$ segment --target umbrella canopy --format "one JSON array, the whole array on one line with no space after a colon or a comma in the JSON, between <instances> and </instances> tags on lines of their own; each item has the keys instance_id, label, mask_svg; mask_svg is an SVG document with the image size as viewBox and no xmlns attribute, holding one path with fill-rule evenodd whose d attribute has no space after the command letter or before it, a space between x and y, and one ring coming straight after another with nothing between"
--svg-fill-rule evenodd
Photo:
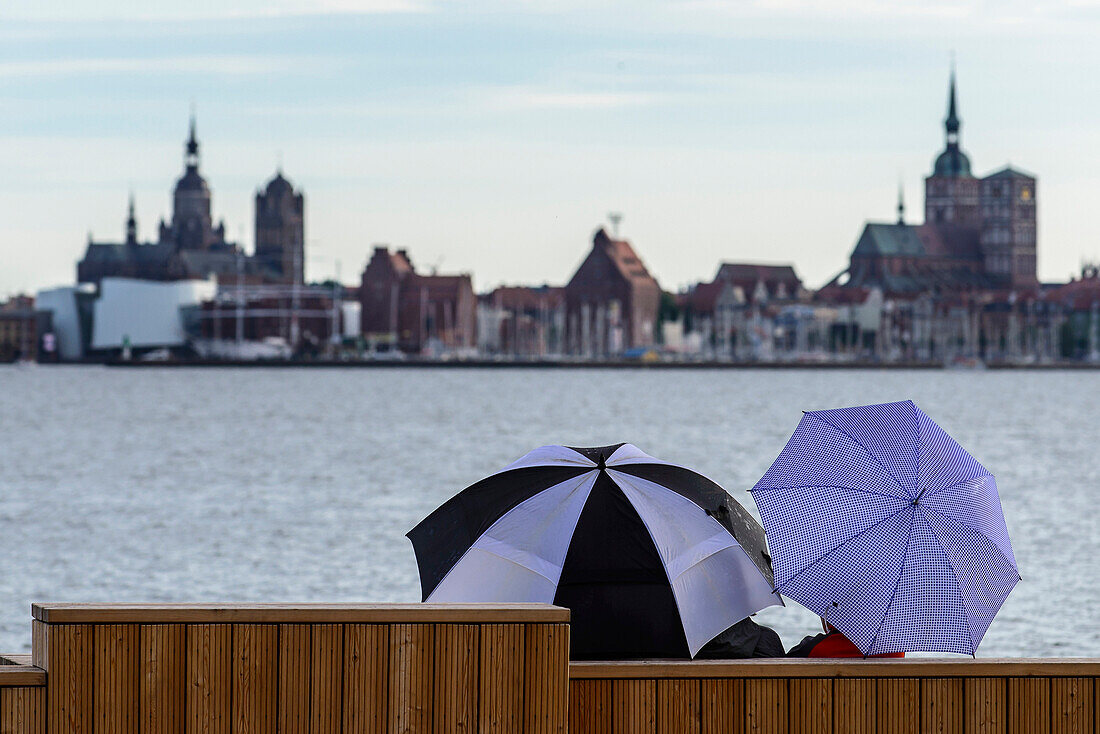
<instances>
[{"instance_id":1,"label":"umbrella canopy","mask_svg":"<svg viewBox=\"0 0 1100 734\"><path fill-rule=\"evenodd\" d=\"M418 563L425 602L546 602L570 608L573 658L693 657L708 641L738 621L767 606L781 602L773 590L773 579L762 527L716 483L688 469L653 458L628 443L596 448L543 447L536 449L498 473L463 490L408 532Z\"/></svg>"},{"instance_id":2,"label":"umbrella canopy","mask_svg":"<svg viewBox=\"0 0 1100 734\"><path fill-rule=\"evenodd\" d=\"M894 652L933 651L973 654L997 611L1019 578L993 476L910 401L894 403L806 413L781 454L751 491L760 511L774 557L777 590L826 618L866 655Z\"/></svg>"}]
</instances>

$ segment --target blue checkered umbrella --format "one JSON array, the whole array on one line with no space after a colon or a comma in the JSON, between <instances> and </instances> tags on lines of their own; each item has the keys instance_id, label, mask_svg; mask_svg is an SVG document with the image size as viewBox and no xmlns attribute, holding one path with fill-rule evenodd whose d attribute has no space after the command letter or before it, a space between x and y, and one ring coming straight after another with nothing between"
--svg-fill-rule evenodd
<instances>
[{"instance_id":1,"label":"blue checkered umbrella","mask_svg":"<svg viewBox=\"0 0 1100 734\"><path fill-rule=\"evenodd\" d=\"M762 517L772 555L776 589L827 619L866 655L894 652L933 651L973 654L990 623L1019 577L993 476L910 401L805 413L790 440L769 470L751 490Z\"/></svg>"}]
</instances>

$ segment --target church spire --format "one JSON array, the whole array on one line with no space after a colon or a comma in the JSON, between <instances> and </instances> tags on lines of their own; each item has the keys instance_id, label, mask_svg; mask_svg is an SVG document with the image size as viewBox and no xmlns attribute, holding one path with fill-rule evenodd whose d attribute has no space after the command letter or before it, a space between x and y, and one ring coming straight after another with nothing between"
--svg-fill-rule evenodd
<instances>
[{"instance_id":1,"label":"church spire","mask_svg":"<svg viewBox=\"0 0 1100 734\"><path fill-rule=\"evenodd\" d=\"M134 196L132 191L129 196L128 215L126 222L126 244L137 244L137 224L136 220Z\"/></svg>"},{"instance_id":2,"label":"church spire","mask_svg":"<svg viewBox=\"0 0 1100 734\"><path fill-rule=\"evenodd\" d=\"M956 77L954 63L952 65L949 88L949 95L947 116L944 122L947 140L948 144L957 144L959 131L961 123L957 113L956 86Z\"/></svg>"},{"instance_id":3,"label":"church spire","mask_svg":"<svg viewBox=\"0 0 1100 734\"><path fill-rule=\"evenodd\" d=\"M905 225L905 215L904 192L903 184L899 181L897 211L898 214L897 225Z\"/></svg>"},{"instance_id":4,"label":"church spire","mask_svg":"<svg viewBox=\"0 0 1100 734\"><path fill-rule=\"evenodd\" d=\"M185 146L185 165L189 168L197 168L199 163L199 145L196 134L196 120L193 106L190 117L189 132L189 137Z\"/></svg>"}]
</instances>

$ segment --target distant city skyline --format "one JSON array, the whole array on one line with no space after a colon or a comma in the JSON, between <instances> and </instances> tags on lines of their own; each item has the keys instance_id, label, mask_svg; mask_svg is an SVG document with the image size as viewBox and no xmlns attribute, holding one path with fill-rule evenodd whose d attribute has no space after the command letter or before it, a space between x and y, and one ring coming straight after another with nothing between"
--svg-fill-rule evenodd
<instances>
[{"instance_id":1,"label":"distant city skyline","mask_svg":"<svg viewBox=\"0 0 1100 734\"><path fill-rule=\"evenodd\" d=\"M903 184L910 221L922 220L923 182L941 145L951 51L956 49L962 141L979 176L1009 164L1039 175L1039 273L1044 280L1064 280L1100 253L1100 223L1090 215L1100 188L1093 152L1100 149L1100 104L1090 72L1100 60L1091 40L1100 29L1100 5L1085 3L967 5L782 2L611 3L594 10L581 2L444 4L409 0L334 0L140 5L117 3L17 2L0 9L0 140L6 170L0 185L0 296L71 282L90 230L99 239L120 239L132 191L141 238L153 238L159 218L169 216L191 104L195 104L215 222L224 218L227 237L252 249L253 196L278 168L306 195L307 276L331 278L339 260L343 282L356 282L376 242L411 250L419 267L472 272L479 292L501 283L564 283L586 254L592 234L613 210L625 214L620 228L665 290L712 278L720 260L793 262L807 285L817 288L842 269L866 219L893 222L898 184Z\"/></svg>"}]
</instances>

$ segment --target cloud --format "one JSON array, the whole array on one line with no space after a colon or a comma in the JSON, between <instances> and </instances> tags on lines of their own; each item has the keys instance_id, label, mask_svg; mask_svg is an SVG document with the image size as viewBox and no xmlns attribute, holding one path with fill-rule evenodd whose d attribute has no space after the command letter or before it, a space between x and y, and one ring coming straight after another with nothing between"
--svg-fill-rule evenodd
<instances>
[{"instance_id":1,"label":"cloud","mask_svg":"<svg viewBox=\"0 0 1100 734\"><path fill-rule=\"evenodd\" d=\"M241 0L232 4L219 0L195 0L183 3L172 0L75 0L8 0L0 12L0 19L32 21L143 20L167 21L281 17L310 15L405 13L425 12L429 9L428 0L273 0Z\"/></svg>"},{"instance_id":2,"label":"cloud","mask_svg":"<svg viewBox=\"0 0 1100 734\"><path fill-rule=\"evenodd\" d=\"M483 93L486 107L499 111L550 110L601 110L657 104L660 96L652 93L558 91L522 86L495 88Z\"/></svg>"},{"instance_id":3,"label":"cloud","mask_svg":"<svg viewBox=\"0 0 1100 734\"><path fill-rule=\"evenodd\" d=\"M317 57L305 57L282 55L197 55L191 56L104 58L77 58L16 61L0 61L0 78L53 77L81 76L102 74L203 73L226 75L260 75L280 71L301 70L305 64L314 64L318 62Z\"/></svg>"}]
</instances>

